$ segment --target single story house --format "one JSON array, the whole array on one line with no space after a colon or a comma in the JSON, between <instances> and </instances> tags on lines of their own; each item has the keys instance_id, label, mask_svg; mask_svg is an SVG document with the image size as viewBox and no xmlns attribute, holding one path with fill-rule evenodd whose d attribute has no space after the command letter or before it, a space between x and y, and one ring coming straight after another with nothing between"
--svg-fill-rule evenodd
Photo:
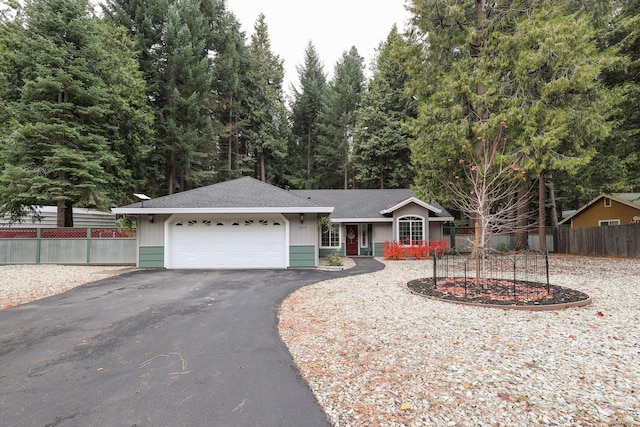
<instances>
[{"instance_id":1,"label":"single story house","mask_svg":"<svg viewBox=\"0 0 640 427\"><path fill-rule=\"evenodd\" d=\"M559 225L568 224L572 227L593 227L602 226L623 225L635 223L640 223L640 193L614 193L610 194L601 194L562 220Z\"/></svg>"},{"instance_id":2,"label":"single story house","mask_svg":"<svg viewBox=\"0 0 640 427\"><path fill-rule=\"evenodd\" d=\"M249 177L237 179L111 209L115 214L137 217L138 267L189 268L266 268L317 267L321 256L325 256L337 250L345 256L382 256L382 247L385 241L429 241L443 238L443 222L454 220L452 216L437 203L428 203L418 198L409 189L387 190L292 190L282 189Z\"/></svg>"}]
</instances>

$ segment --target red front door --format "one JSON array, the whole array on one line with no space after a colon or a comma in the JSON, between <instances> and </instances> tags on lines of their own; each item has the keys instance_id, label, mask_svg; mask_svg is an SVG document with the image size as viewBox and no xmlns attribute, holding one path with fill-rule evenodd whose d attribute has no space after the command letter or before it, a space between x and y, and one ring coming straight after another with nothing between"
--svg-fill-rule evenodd
<instances>
[{"instance_id":1,"label":"red front door","mask_svg":"<svg viewBox=\"0 0 640 427\"><path fill-rule=\"evenodd\" d=\"M346 225L346 256L353 256L359 254L358 247L358 225Z\"/></svg>"}]
</instances>

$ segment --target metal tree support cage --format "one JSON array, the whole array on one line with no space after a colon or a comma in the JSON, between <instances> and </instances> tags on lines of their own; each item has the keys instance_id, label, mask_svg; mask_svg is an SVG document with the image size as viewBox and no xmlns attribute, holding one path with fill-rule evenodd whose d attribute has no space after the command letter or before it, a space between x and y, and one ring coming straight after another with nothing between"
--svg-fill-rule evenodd
<instances>
[{"instance_id":1,"label":"metal tree support cage","mask_svg":"<svg viewBox=\"0 0 640 427\"><path fill-rule=\"evenodd\" d=\"M514 299L521 297L527 298L528 295L533 293L533 288L545 287L547 293L551 292L549 280L549 267L548 254L538 251L527 250L529 251L504 253L491 248L480 248L467 256L463 256L454 249L447 251L440 257L433 256L433 282L436 287L439 283L456 282L461 284L464 288L466 298L468 289L486 289L486 283L498 283L502 286L510 288L510 292Z\"/></svg>"}]
</instances>

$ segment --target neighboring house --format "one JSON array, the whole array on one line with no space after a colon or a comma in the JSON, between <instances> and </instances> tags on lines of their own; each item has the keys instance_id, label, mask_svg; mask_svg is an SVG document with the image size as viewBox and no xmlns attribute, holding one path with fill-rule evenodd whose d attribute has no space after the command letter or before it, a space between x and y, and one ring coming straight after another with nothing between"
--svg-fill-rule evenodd
<instances>
[{"instance_id":1,"label":"neighboring house","mask_svg":"<svg viewBox=\"0 0 640 427\"><path fill-rule=\"evenodd\" d=\"M610 194L601 194L588 203L565 218L560 223L560 225L569 224L573 227L595 227L600 226L623 225L634 223L640 223L640 193L614 193Z\"/></svg>"},{"instance_id":2,"label":"neighboring house","mask_svg":"<svg viewBox=\"0 0 640 427\"><path fill-rule=\"evenodd\" d=\"M100 228L111 228L116 227L116 215L112 213L82 208L73 208L73 213L74 227L81 228L93 227ZM57 228L57 206L43 206L37 208L39 219L29 215L21 222L9 224L8 219L2 217L0 212L0 230L2 227L25 228Z\"/></svg>"},{"instance_id":3,"label":"neighboring house","mask_svg":"<svg viewBox=\"0 0 640 427\"><path fill-rule=\"evenodd\" d=\"M409 190L285 190L248 177L228 181L113 209L113 213L137 217L138 267L190 268L277 268L318 266L318 258L337 250L344 256L382 256L382 246L386 240L435 240L443 237L442 224L454 218L439 205L427 203L419 199ZM326 216L331 218L331 229L320 225Z\"/></svg>"}]
</instances>

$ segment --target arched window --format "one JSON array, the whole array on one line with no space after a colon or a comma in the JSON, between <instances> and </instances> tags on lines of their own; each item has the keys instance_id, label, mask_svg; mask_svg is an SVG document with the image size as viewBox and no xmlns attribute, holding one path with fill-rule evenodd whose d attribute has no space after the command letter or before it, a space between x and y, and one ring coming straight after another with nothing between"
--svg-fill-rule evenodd
<instances>
[{"instance_id":1,"label":"arched window","mask_svg":"<svg viewBox=\"0 0 640 427\"><path fill-rule=\"evenodd\" d=\"M398 219L398 240L401 245L410 245L417 244L424 239L424 218L416 216L406 216Z\"/></svg>"}]
</instances>

